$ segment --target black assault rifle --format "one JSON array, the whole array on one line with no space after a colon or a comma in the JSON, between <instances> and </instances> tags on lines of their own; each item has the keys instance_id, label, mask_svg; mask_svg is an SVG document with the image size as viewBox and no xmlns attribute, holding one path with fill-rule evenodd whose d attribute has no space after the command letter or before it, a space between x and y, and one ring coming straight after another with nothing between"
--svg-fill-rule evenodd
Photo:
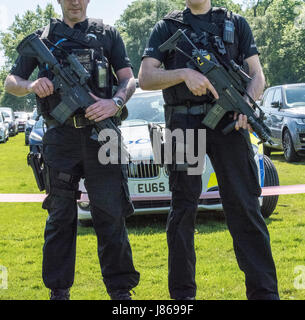
<instances>
[{"instance_id":1,"label":"black assault rifle","mask_svg":"<svg viewBox=\"0 0 305 320\"><path fill-rule=\"evenodd\" d=\"M212 129L214 129L226 113L232 111L246 115L253 130L261 140L260 143L264 142L273 143L270 137L271 133L270 129L264 124L265 114L248 94L245 87L244 83L248 83L251 79L232 59L230 68L226 68L218 62L213 54L213 59L203 55L200 51L180 28L174 35L159 47L160 52L176 50L190 59L188 66L193 69L195 68L207 77L219 94L219 99L215 101L212 108L208 112L203 121L203 124ZM192 57L176 46L182 35L187 40L193 48L193 54ZM224 135L230 132L235 128L236 120L223 129ZM252 105L253 103L253 108L245 101L244 96L248 97ZM257 116L254 109L259 109L259 115Z\"/></svg>"},{"instance_id":2,"label":"black assault rifle","mask_svg":"<svg viewBox=\"0 0 305 320\"><path fill-rule=\"evenodd\" d=\"M54 75L54 79L52 82L54 86L54 90L59 92L61 99L60 104L50 113L53 118L61 124L64 124L68 118L72 116L79 108L85 110L97 101L89 94L90 89L87 83L90 77L89 73L78 60L74 54L67 54L67 60L68 64L65 68L61 66L55 57L41 39L35 34L31 34L22 41L17 47L17 51L20 55L37 58L40 63L48 65L48 67ZM98 135L102 129L111 129L115 131L118 137L119 141L121 141L121 132L109 117L108 118L99 122L95 122L95 128Z\"/></svg>"}]
</instances>

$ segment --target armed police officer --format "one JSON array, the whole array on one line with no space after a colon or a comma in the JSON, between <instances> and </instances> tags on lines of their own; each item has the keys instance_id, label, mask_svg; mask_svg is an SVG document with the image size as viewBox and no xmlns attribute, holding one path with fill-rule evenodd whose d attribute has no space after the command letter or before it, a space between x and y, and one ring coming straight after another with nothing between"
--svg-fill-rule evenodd
<instances>
[{"instance_id":1,"label":"armed police officer","mask_svg":"<svg viewBox=\"0 0 305 320\"><path fill-rule=\"evenodd\" d=\"M39 113L44 117L48 129L43 138L43 158L48 171L46 179L48 195L42 206L48 210L49 216L46 223L43 253L43 279L47 288L51 289L51 300L65 300L70 298L69 290L74 280L77 227L77 205L76 201L79 197L78 185L81 177L85 177L85 185L89 195L92 218L98 241L98 254L104 283L112 300L131 300L130 291L139 283L139 274L134 267L131 249L125 224L125 218L133 213L133 209L128 190L126 168L123 164L115 164L101 165L98 160L98 152L101 146L97 140L97 134L93 130L94 124L110 118L117 123L123 106L135 91L135 82L131 66L122 40L115 28L104 24L100 19L87 19L86 14L90 0L58 0L63 14L63 20L51 19L50 25L36 32L57 59L61 66L65 66L67 54L73 53L90 74L89 85L94 103L84 111L78 110L63 124L58 123L51 115L52 110L61 103L60 95L55 89L52 81L54 77L48 65L39 63L37 59L20 55L6 80L6 91L17 96L23 96L34 92L37 96ZM39 71L38 79L34 81L27 80L38 65ZM113 86L117 84L117 91L113 97Z\"/></svg>"},{"instance_id":2,"label":"armed police officer","mask_svg":"<svg viewBox=\"0 0 305 320\"><path fill-rule=\"evenodd\" d=\"M260 210L258 198L261 191L249 135L249 127L246 116L232 112L226 113L214 130L203 125L204 118L215 102L221 98L221 92L217 92L207 77L189 64L190 59L194 54L194 47L182 37L177 44L178 50L159 50L160 46L165 43L181 28L205 57L214 56L222 63L228 63L233 59L237 64L247 66L251 81L247 86L247 92L254 100L260 96L265 84L256 46L249 26L244 18L223 8L212 8L210 0L186 0L186 8L183 12L175 11L169 14L154 27L143 56L139 77L139 83L142 89L147 90L162 89L165 101L165 113L166 125L170 130L181 129L194 129L194 137L199 129L206 129L206 149L217 176L221 198L229 230L232 236L235 253L240 269L245 273L246 293L248 299L279 299L276 272L270 246L269 234ZM201 174L188 175L187 171L177 164L169 164L170 174L169 180L172 193L171 209L168 217L167 230L167 239L169 251L169 278L168 283L171 298L193 300L196 295L195 268L196 258L194 246L194 231L198 200L202 191ZM236 119L235 129L225 136L221 130Z\"/></svg>"}]
</instances>

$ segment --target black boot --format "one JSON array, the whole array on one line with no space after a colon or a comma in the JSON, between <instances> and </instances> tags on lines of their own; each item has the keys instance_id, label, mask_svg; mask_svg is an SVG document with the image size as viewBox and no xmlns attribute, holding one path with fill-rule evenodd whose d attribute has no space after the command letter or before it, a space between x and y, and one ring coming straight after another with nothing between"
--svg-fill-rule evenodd
<instances>
[{"instance_id":1,"label":"black boot","mask_svg":"<svg viewBox=\"0 0 305 320\"><path fill-rule=\"evenodd\" d=\"M121 290L117 290L109 293L111 300L132 300L131 295L129 291Z\"/></svg>"},{"instance_id":2,"label":"black boot","mask_svg":"<svg viewBox=\"0 0 305 320\"><path fill-rule=\"evenodd\" d=\"M50 300L70 300L70 289L51 289L50 298Z\"/></svg>"}]
</instances>

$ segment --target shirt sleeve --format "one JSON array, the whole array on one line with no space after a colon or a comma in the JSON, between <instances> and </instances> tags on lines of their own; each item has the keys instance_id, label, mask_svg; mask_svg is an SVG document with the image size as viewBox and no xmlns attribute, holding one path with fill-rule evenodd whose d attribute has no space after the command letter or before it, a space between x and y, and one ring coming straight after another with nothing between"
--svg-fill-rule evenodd
<instances>
[{"instance_id":1,"label":"shirt sleeve","mask_svg":"<svg viewBox=\"0 0 305 320\"><path fill-rule=\"evenodd\" d=\"M109 61L113 68L115 72L119 70L127 67L131 67L132 69L132 65L130 60L128 57L125 45L118 31L114 28L113 29L113 40L112 44L110 57L110 61Z\"/></svg>"},{"instance_id":2,"label":"shirt sleeve","mask_svg":"<svg viewBox=\"0 0 305 320\"><path fill-rule=\"evenodd\" d=\"M23 79L28 80L31 75L35 69L38 65L38 62L36 58L21 56L19 55L11 69L10 72L11 75L15 75L20 77Z\"/></svg>"},{"instance_id":3,"label":"shirt sleeve","mask_svg":"<svg viewBox=\"0 0 305 320\"><path fill-rule=\"evenodd\" d=\"M260 54L255 42L253 34L251 29L246 19L241 16L237 16L238 18L238 22L239 42L239 49L242 54L243 54L245 60L246 59L256 54Z\"/></svg>"},{"instance_id":4,"label":"shirt sleeve","mask_svg":"<svg viewBox=\"0 0 305 320\"><path fill-rule=\"evenodd\" d=\"M167 52L162 52L159 50L159 46L169 39L171 35L164 20L162 20L157 23L153 29L143 54L142 59L146 57L150 57L154 58L158 60L162 63L164 62L167 55Z\"/></svg>"}]
</instances>

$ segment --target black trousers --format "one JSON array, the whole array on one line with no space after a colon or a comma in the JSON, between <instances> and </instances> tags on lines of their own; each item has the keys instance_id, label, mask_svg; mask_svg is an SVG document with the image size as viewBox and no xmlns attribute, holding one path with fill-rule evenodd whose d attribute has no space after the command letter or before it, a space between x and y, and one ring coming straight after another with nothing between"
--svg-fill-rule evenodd
<instances>
[{"instance_id":1,"label":"black trousers","mask_svg":"<svg viewBox=\"0 0 305 320\"><path fill-rule=\"evenodd\" d=\"M245 275L246 293L248 299L279 299L277 284L276 270L271 252L269 234L264 220L261 214L258 199L261 193L253 151L248 142L249 134L246 130L234 131L226 136L222 134L221 129L229 119L224 119L215 130L207 129L207 141L206 149L215 171L219 185L219 189L229 231L233 239L233 244L238 264ZM180 297L195 296L196 292L195 272L196 258L194 246L194 231L198 200L202 190L201 175L189 175L184 171L170 170L170 186L172 193L171 209L168 217L167 234L169 253L169 289L171 298L175 299ZM188 129L194 129L205 128L201 123L203 116L197 116L178 114L170 115L166 112L167 126L172 130L177 128Z\"/></svg>"},{"instance_id":2,"label":"black trousers","mask_svg":"<svg viewBox=\"0 0 305 320\"><path fill-rule=\"evenodd\" d=\"M58 288L64 289L72 286L74 278L77 230L77 208L76 197L79 181L83 176L90 201L92 219L98 242L98 253L102 274L108 293L118 290L131 290L139 283L139 274L134 268L131 249L125 224L125 218L133 213L133 208L129 195L126 168L122 165L101 165L98 160L99 143L90 138L92 129L91 127L80 129L65 126L51 129L46 132L43 141L43 149L44 159L50 169L50 192L43 205L49 214L45 229L45 241L43 249L43 279L46 287L53 289Z\"/></svg>"}]
</instances>

